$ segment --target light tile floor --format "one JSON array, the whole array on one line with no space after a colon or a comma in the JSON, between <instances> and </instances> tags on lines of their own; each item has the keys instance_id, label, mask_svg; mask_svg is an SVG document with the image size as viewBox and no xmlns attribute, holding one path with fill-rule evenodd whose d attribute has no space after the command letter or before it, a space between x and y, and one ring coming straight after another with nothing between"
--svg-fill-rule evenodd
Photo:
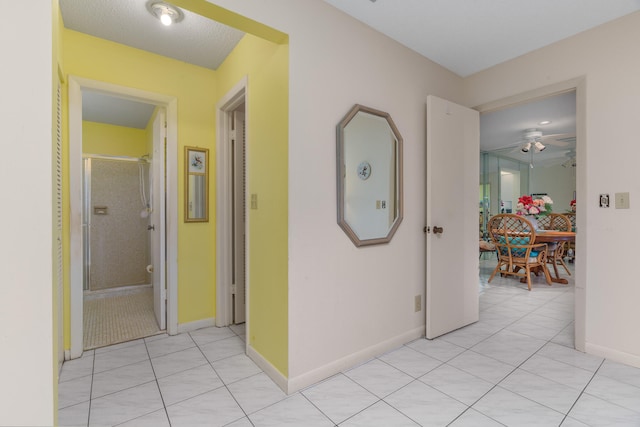
<instances>
[{"instance_id":1,"label":"light tile floor","mask_svg":"<svg viewBox=\"0 0 640 427\"><path fill-rule=\"evenodd\" d=\"M482 259L480 275L480 322L433 340L419 339L287 397L244 353L244 327L209 328L174 336L161 335L85 352L84 357L64 363L59 386L59 424L65 426L134 426L138 427L227 426L447 426L640 426L640 370L573 350L573 284L547 286L541 278L536 278L531 293L515 279L496 277L490 285L486 281L496 261Z\"/></svg>"}]
</instances>

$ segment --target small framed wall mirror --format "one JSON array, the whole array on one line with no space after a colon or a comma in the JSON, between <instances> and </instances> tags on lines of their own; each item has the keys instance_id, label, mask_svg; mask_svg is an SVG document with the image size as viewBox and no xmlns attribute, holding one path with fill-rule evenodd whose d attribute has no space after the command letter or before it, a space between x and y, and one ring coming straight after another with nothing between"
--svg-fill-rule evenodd
<instances>
[{"instance_id":1,"label":"small framed wall mirror","mask_svg":"<svg viewBox=\"0 0 640 427\"><path fill-rule=\"evenodd\" d=\"M190 147L185 147L185 222L208 222L208 183L209 179L208 168L208 154L209 150L204 148Z\"/></svg>"},{"instance_id":2,"label":"small framed wall mirror","mask_svg":"<svg viewBox=\"0 0 640 427\"><path fill-rule=\"evenodd\" d=\"M403 214L403 202L402 137L388 113L356 104L337 126L337 216L338 224L357 247L368 245L387 243L391 240L402 220Z\"/></svg>"}]
</instances>

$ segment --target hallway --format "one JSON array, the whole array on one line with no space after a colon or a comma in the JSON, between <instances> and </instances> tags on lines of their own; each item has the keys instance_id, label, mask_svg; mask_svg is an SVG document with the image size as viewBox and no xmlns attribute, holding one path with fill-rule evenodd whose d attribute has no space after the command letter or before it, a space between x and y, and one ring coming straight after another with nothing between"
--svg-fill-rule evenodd
<instances>
[{"instance_id":1,"label":"hallway","mask_svg":"<svg viewBox=\"0 0 640 427\"><path fill-rule=\"evenodd\" d=\"M86 352L82 358L64 364L60 382L59 423L65 426L259 426L521 426L563 426L640 425L640 370L573 350L573 284L547 286L541 278L535 279L532 292L514 279L496 277L491 285L485 282L496 260L482 260L481 265L479 322L431 341L419 339L287 397L244 353L244 327L208 328L173 336L161 335Z\"/></svg>"}]
</instances>

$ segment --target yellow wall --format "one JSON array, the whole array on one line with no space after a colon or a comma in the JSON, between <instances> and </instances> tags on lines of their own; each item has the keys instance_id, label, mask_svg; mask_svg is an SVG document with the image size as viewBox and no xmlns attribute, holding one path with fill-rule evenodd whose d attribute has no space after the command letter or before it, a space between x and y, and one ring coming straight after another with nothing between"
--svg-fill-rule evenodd
<instances>
[{"instance_id":1,"label":"yellow wall","mask_svg":"<svg viewBox=\"0 0 640 427\"><path fill-rule=\"evenodd\" d=\"M250 326L249 344L268 360L284 375L288 375L288 45L276 44L247 34L218 70L218 92L223 96L246 75L248 82L246 111L247 115L248 194L258 194L258 209L249 211L249 281L250 303L249 312Z\"/></svg>"},{"instance_id":2,"label":"yellow wall","mask_svg":"<svg viewBox=\"0 0 640 427\"><path fill-rule=\"evenodd\" d=\"M215 175L215 103L246 75L249 82L247 93L248 191L259 195L259 209L250 211L249 219L250 345L284 375L288 372L288 143L288 48L286 35L245 19L242 23L244 31L267 34L274 43L248 33L217 72L170 59L69 30L63 30L65 73L178 97L178 201L180 222L178 229L178 321L180 324L215 317ZM185 145L210 148L209 223L184 223L183 165ZM190 7L205 16L223 21L219 8L202 1L183 1L181 6ZM64 329L69 330L68 311Z\"/></svg>"},{"instance_id":3,"label":"yellow wall","mask_svg":"<svg viewBox=\"0 0 640 427\"><path fill-rule=\"evenodd\" d=\"M139 157L150 153L147 148L147 129L139 129L95 122L83 121L82 126L83 150L83 154L95 154L115 156L122 156Z\"/></svg>"},{"instance_id":4,"label":"yellow wall","mask_svg":"<svg viewBox=\"0 0 640 427\"><path fill-rule=\"evenodd\" d=\"M215 86L215 71L206 69L66 29L62 33L64 49L63 54L65 74L78 76L177 97L178 103L178 189L183 189L183 147L187 144L211 149L215 148L215 122L214 107L217 96ZM184 204L180 190L178 204L179 214L178 237L179 244L178 275L178 322L183 323L215 317L215 216L211 214L209 223L186 224L182 221ZM69 312L65 308L65 347L69 348ZM65 283L65 301L68 308L69 283L67 273ZM68 183L65 183L66 205L68 211ZM209 199L215 201L212 184ZM67 214L65 226L68 230L69 221ZM68 155L68 139L64 148ZM68 252L68 235L65 244ZM211 212L215 212L214 206L210 206ZM68 272L68 255L66 268ZM68 165L66 171L68 177Z\"/></svg>"}]
</instances>

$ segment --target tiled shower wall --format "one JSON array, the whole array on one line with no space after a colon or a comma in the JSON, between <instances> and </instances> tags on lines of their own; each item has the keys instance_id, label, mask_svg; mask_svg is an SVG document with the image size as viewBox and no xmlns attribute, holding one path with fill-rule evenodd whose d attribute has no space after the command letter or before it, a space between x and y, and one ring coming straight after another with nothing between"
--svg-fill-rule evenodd
<instances>
[{"instance_id":1,"label":"tiled shower wall","mask_svg":"<svg viewBox=\"0 0 640 427\"><path fill-rule=\"evenodd\" d=\"M122 286L149 283L149 275L146 271L146 267L149 262L148 234L147 227L149 218L142 218L140 213L143 209L139 187L139 163L131 161L111 160L93 158L91 162L91 200L89 216L91 214L90 242L91 260L89 289L93 291ZM148 178L148 167L144 165L144 176ZM105 214L95 214L105 208Z\"/></svg>"}]
</instances>

